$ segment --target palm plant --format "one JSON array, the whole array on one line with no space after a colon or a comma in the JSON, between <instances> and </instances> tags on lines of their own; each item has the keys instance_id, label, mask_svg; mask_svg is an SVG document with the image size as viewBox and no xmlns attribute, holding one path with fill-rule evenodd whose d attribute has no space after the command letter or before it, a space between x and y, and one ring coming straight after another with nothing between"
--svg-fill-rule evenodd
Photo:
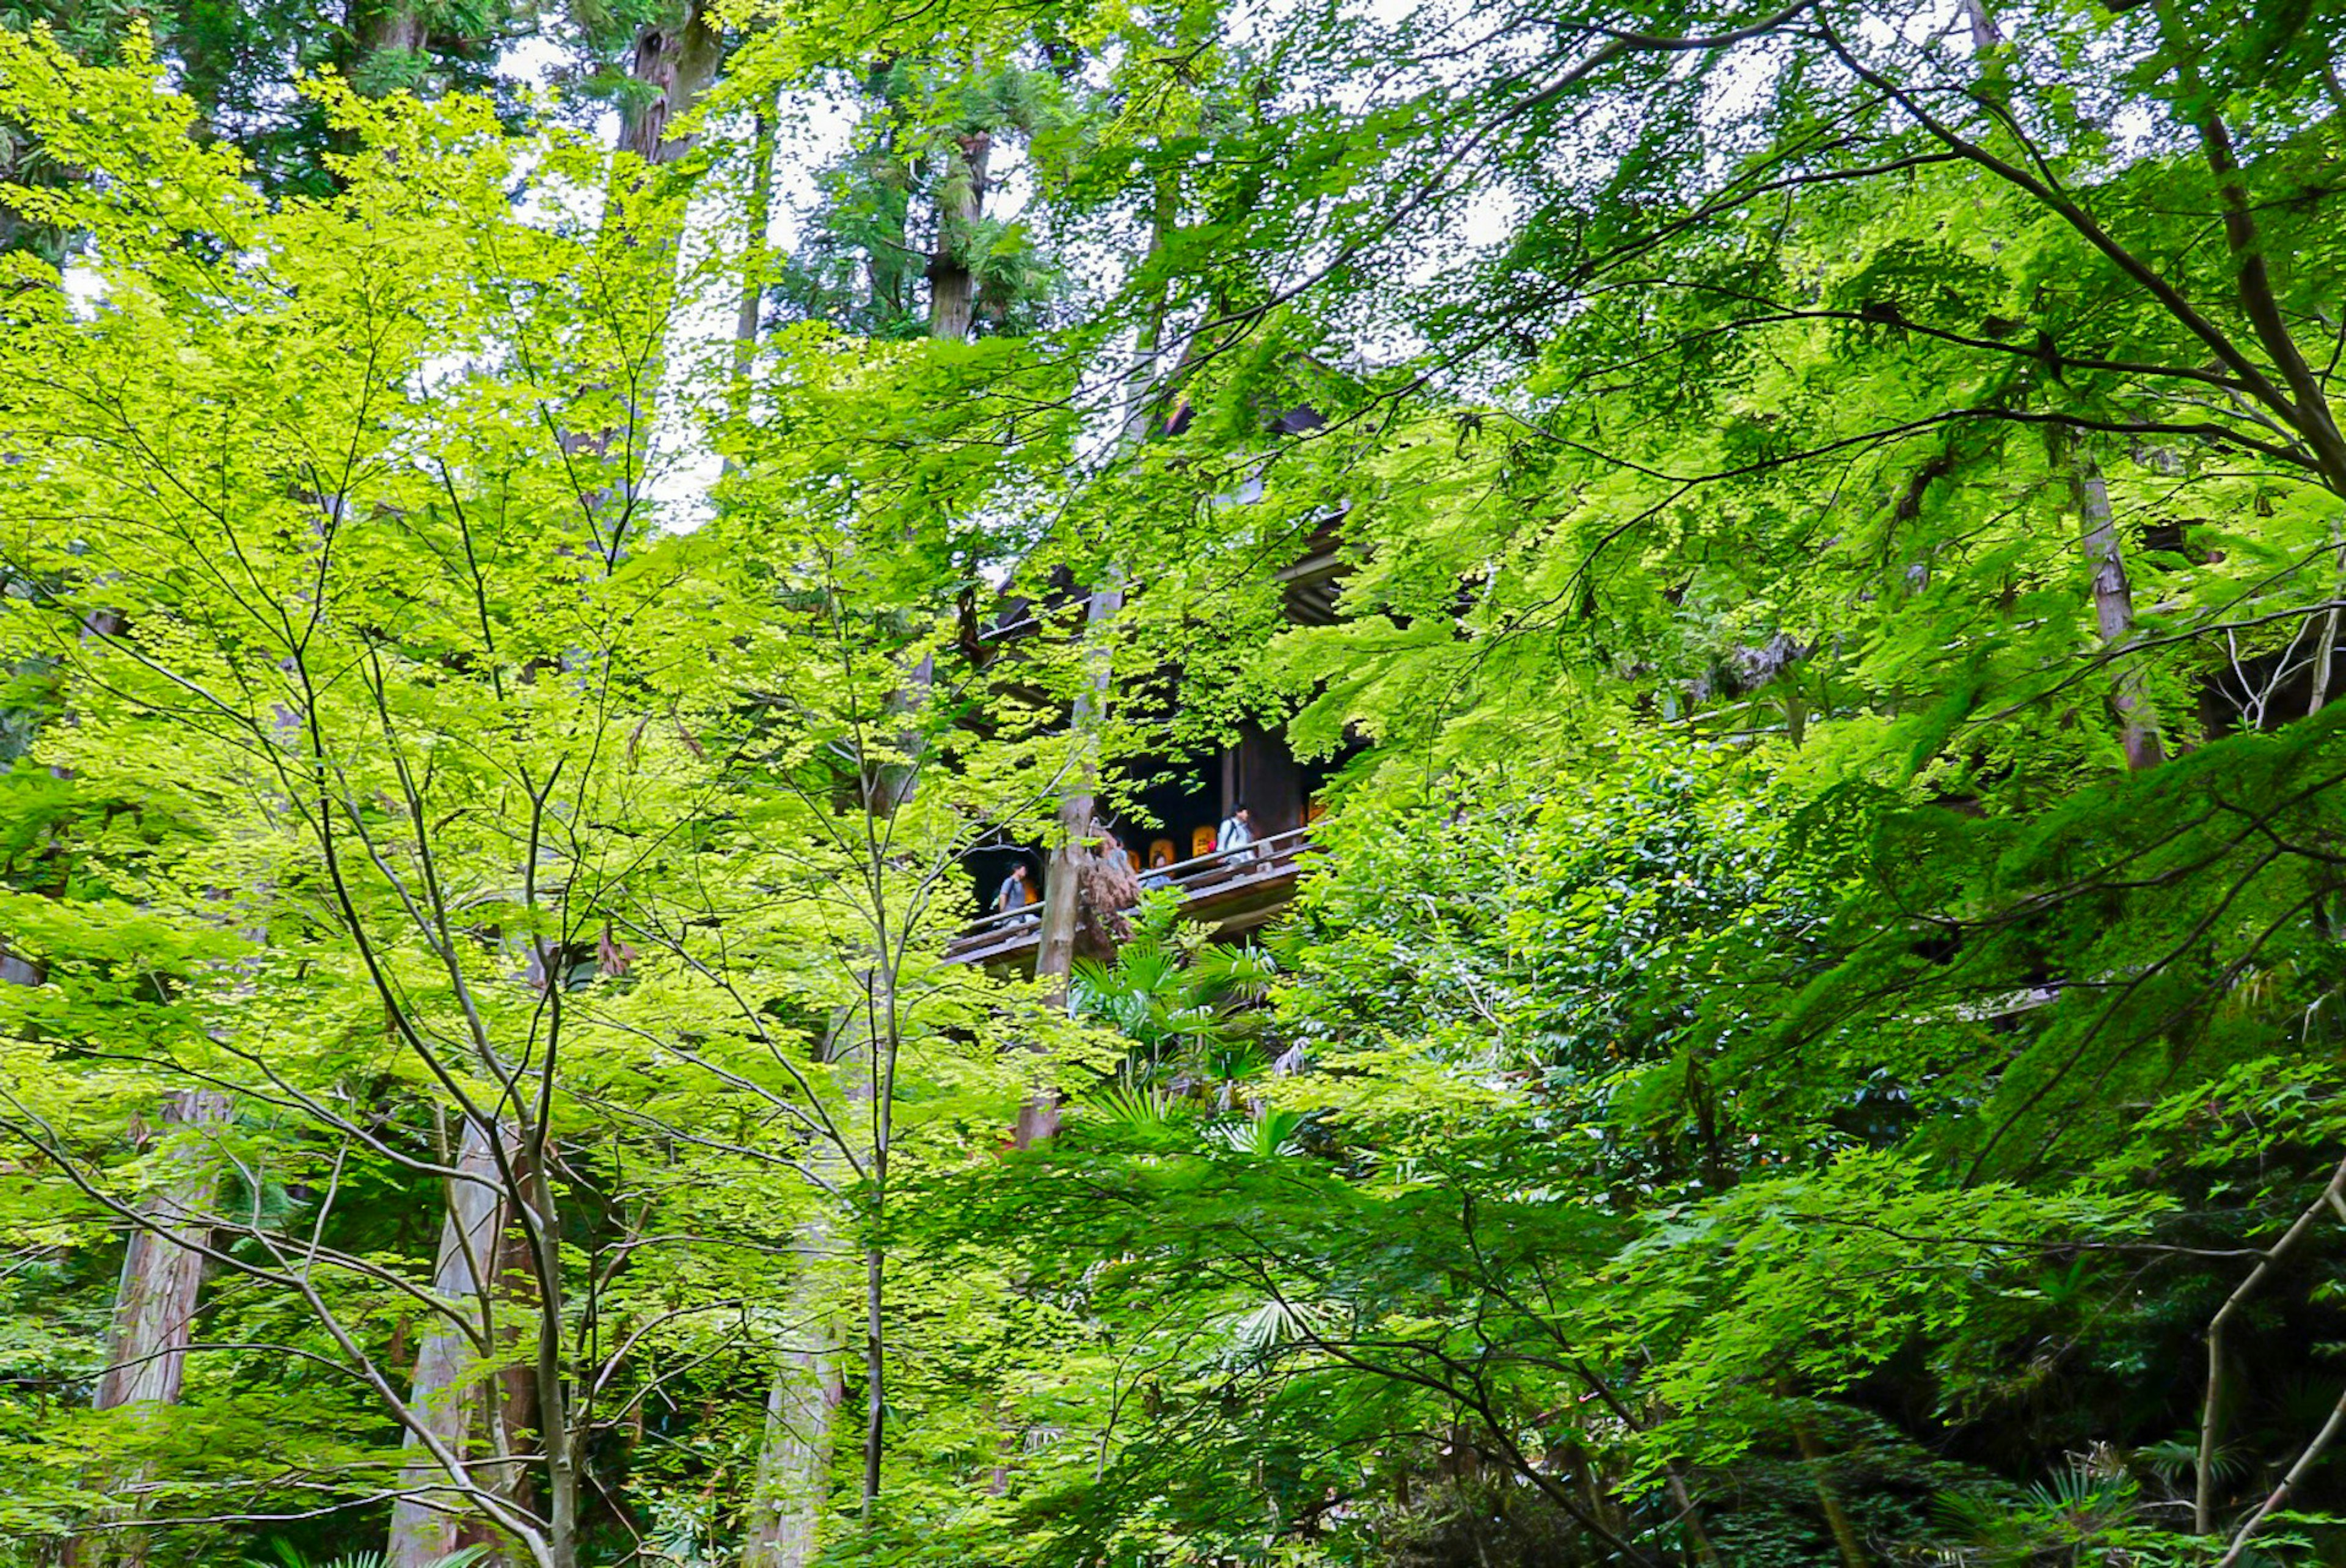
<instances>
[{"instance_id":1,"label":"palm plant","mask_svg":"<svg viewBox=\"0 0 2346 1568\"><path fill-rule=\"evenodd\" d=\"M386 1568L387 1560L382 1553L371 1551L342 1555L321 1563L310 1560L298 1547L281 1539L270 1543L271 1558L246 1557L243 1568ZM431 1568L470 1568L489 1554L487 1547L470 1546L436 1560Z\"/></svg>"},{"instance_id":2,"label":"palm plant","mask_svg":"<svg viewBox=\"0 0 2346 1568\"><path fill-rule=\"evenodd\" d=\"M1214 945L1204 932L1179 923L1176 908L1169 901L1145 905L1133 938L1118 951L1113 963L1078 958L1070 973L1072 1012L1107 1023L1133 1044L1124 1076L1134 1084L1217 1084L1224 1108L1234 1100L1235 1085L1268 1064L1258 1041L1264 1017L1258 1007L1278 972L1274 961L1260 948Z\"/></svg>"}]
</instances>

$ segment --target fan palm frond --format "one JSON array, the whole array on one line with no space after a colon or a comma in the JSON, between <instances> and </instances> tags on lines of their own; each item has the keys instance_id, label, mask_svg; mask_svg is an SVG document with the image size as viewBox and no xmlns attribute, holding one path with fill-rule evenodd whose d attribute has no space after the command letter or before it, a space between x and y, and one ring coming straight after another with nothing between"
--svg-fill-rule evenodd
<instances>
[{"instance_id":1,"label":"fan palm frond","mask_svg":"<svg viewBox=\"0 0 2346 1568\"><path fill-rule=\"evenodd\" d=\"M1085 1103L1100 1128L1127 1136L1152 1138L1167 1135L1174 1131L1173 1097L1162 1089L1118 1081L1093 1093Z\"/></svg>"}]
</instances>

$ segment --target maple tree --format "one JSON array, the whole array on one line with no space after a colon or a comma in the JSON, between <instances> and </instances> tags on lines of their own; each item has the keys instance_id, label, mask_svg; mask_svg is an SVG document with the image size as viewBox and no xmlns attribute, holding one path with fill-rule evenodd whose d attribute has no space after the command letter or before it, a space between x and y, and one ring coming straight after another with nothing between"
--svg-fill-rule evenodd
<instances>
[{"instance_id":1,"label":"maple tree","mask_svg":"<svg viewBox=\"0 0 2346 1568\"><path fill-rule=\"evenodd\" d=\"M2346 458L2331 399L2341 335L2340 17L2270 0L2082 5L1589 3L1535 14L1450 7L656 6L536 14L367 6L322 46L277 8L43 11L0 29L0 1563L2317 1563L2339 1553L2340 779ZM1141 895L1106 847L1212 757L1276 741L1316 771L1309 850L1228 849ZM1010 853L1043 869L1043 902L962 937ZM553 89L525 88L503 51L524 38L564 52ZM1285 901L1212 930L1235 881Z\"/></svg>"}]
</instances>

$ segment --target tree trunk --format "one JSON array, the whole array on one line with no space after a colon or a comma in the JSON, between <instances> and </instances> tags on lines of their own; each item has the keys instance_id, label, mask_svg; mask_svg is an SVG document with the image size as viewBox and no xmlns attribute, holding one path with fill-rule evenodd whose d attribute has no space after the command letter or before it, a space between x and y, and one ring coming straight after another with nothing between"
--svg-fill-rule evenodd
<instances>
[{"instance_id":1,"label":"tree trunk","mask_svg":"<svg viewBox=\"0 0 2346 1568\"><path fill-rule=\"evenodd\" d=\"M884 1252L874 1246L865 1252L865 1353L866 1402L860 1512L867 1526L873 1522L881 1494L882 1464L884 1457L885 1375L885 1340Z\"/></svg>"},{"instance_id":2,"label":"tree trunk","mask_svg":"<svg viewBox=\"0 0 2346 1568\"><path fill-rule=\"evenodd\" d=\"M658 256L665 268L652 280L655 313L664 314L673 302L678 249L688 207L680 192L663 188L648 205L635 199L653 187L647 169L678 160L693 148L693 137L669 135L670 127L686 117L721 64L722 44L709 24L706 0L693 0L678 24L658 21L639 28L629 66L631 80L649 89L620 123L612 196L601 219L607 232L623 245ZM656 396L664 375L665 359L658 344L631 378L624 422L597 429L563 426L559 439L566 453L606 459L625 431L627 463L617 485L583 495L595 552L612 566L624 555L640 477L635 460L639 441L648 443Z\"/></svg>"},{"instance_id":3,"label":"tree trunk","mask_svg":"<svg viewBox=\"0 0 2346 1568\"><path fill-rule=\"evenodd\" d=\"M745 243L734 330L733 370L736 386L732 412L737 420L746 420L750 411L749 382L760 331L763 300L767 278L777 132L775 109L770 105L760 107L754 122ZM729 456L725 461L729 473L734 465Z\"/></svg>"},{"instance_id":4,"label":"tree trunk","mask_svg":"<svg viewBox=\"0 0 2346 1568\"><path fill-rule=\"evenodd\" d=\"M966 263L965 240L982 213L989 137L983 132L956 138L962 150L940 196L938 248L928 269L932 285L929 334L933 341L962 341L968 337L974 320L974 280ZM887 816L910 800L917 778L922 738L917 730L906 728L897 734L904 757L865 769L865 806L873 815ZM889 699L892 712L915 712L924 702L934 682L934 657L924 654L907 669L903 685Z\"/></svg>"},{"instance_id":5,"label":"tree trunk","mask_svg":"<svg viewBox=\"0 0 2346 1568\"><path fill-rule=\"evenodd\" d=\"M971 251L977 227L982 219L990 151L990 134L980 130L955 137L956 155L952 158L939 197L937 245L928 270L932 287L931 335L940 341L963 341L969 337L974 320L974 280Z\"/></svg>"},{"instance_id":6,"label":"tree trunk","mask_svg":"<svg viewBox=\"0 0 2346 1568\"><path fill-rule=\"evenodd\" d=\"M205 1264L197 1249L209 1243L209 1227L205 1217L219 1182L215 1162L202 1146L184 1146L171 1154L171 1177L139 1207L159 1229L134 1229L129 1237L114 1312L109 1359L97 1388L96 1409L109 1410L147 1402L177 1403L182 1388L185 1356ZM162 1114L165 1129L195 1129L199 1138L229 1120L228 1096L215 1090L179 1090L167 1097Z\"/></svg>"},{"instance_id":7,"label":"tree trunk","mask_svg":"<svg viewBox=\"0 0 2346 1568\"><path fill-rule=\"evenodd\" d=\"M1821 1511L1844 1568L1868 1568L1868 1561L1856 1532L1841 1503L1826 1468L1827 1458L1806 1420L1796 1417L1791 1426L1799 1451L1810 1472Z\"/></svg>"},{"instance_id":8,"label":"tree trunk","mask_svg":"<svg viewBox=\"0 0 2346 1568\"><path fill-rule=\"evenodd\" d=\"M629 69L633 79L655 88L621 123L617 149L634 154L649 165L674 162L691 149L693 137L669 136L669 127L685 117L715 76L722 56L722 43L710 23L706 0L691 0L679 23L656 22L639 28Z\"/></svg>"},{"instance_id":9,"label":"tree trunk","mask_svg":"<svg viewBox=\"0 0 2346 1568\"><path fill-rule=\"evenodd\" d=\"M1073 754L1056 816L1058 837L1049 854L1035 971L1052 1003L1064 1007L1075 949L1079 911L1078 871L1086 839L1095 832L1100 737L1111 694L1113 666L1105 629L1123 607L1125 596L1122 573L1111 565L1105 582L1088 595L1082 634L1089 667L1070 708L1069 735ZM1120 443L1127 450L1137 448L1148 436L1151 403L1168 378L1159 368L1165 307L1161 300L1140 321L1135 338L1133 361L1126 380ZM1014 1146L1025 1150L1056 1136L1060 1122L1056 1091L1035 1094L1021 1108L1014 1132ZM1170 184L1159 184L1145 262L1161 250L1178 218Z\"/></svg>"},{"instance_id":10,"label":"tree trunk","mask_svg":"<svg viewBox=\"0 0 2346 1568\"><path fill-rule=\"evenodd\" d=\"M186 1356L206 1268L200 1249L210 1241L209 1210L218 1186L218 1166L205 1145L210 1132L229 1121L230 1101L218 1090L194 1089L175 1091L163 1102L163 1138L185 1132L185 1141L166 1151L166 1176L138 1208L146 1224L130 1231L112 1315L107 1360L96 1390L94 1409L108 1410L177 1404L182 1390ZM81 1536L68 1548L67 1560L77 1568L132 1568L146 1562L148 1543L141 1532L108 1529ZM139 1517L136 1504L111 1512L114 1521ZM134 1492L147 1478L138 1471L117 1479Z\"/></svg>"},{"instance_id":11,"label":"tree trunk","mask_svg":"<svg viewBox=\"0 0 2346 1568\"><path fill-rule=\"evenodd\" d=\"M803 1336L801 1345L784 1352L769 1390L765 1428L743 1542L742 1568L807 1568L814 1560L830 1489L831 1468L844 1392L843 1305L837 1293L843 1282L828 1265L839 1257L831 1216L819 1208L799 1229L801 1271L792 1288L792 1329ZM862 1063L864 1071L844 1074L847 1100L872 1112L872 1160L866 1169L884 1194L884 1071L873 1055L884 1039L888 1023L880 1004L887 984L884 957L860 978L872 1003L842 1013L825 1044L824 1058L835 1064ZM880 1405L884 1368L880 1362L878 1281L868 1269L862 1315L866 1320L867 1376L872 1407ZM844 1149L827 1145L818 1171L823 1181L836 1187L849 1173ZM867 1517L877 1491L867 1453L864 1507Z\"/></svg>"},{"instance_id":12,"label":"tree trunk","mask_svg":"<svg viewBox=\"0 0 2346 1568\"><path fill-rule=\"evenodd\" d=\"M426 48L427 30L420 10L407 0L356 0L350 9L348 26L352 47L349 73L362 91L380 91L387 85L380 78L392 63L388 56L419 55Z\"/></svg>"},{"instance_id":13,"label":"tree trunk","mask_svg":"<svg viewBox=\"0 0 2346 1568\"><path fill-rule=\"evenodd\" d=\"M1968 26L1974 54L1983 54L2003 41L2001 32L1983 0L1962 0L1962 11Z\"/></svg>"},{"instance_id":14,"label":"tree trunk","mask_svg":"<svg viewBox=\"0 0 2346 1568\"><path fill-rule=\"evenodd\" d=\"M2106 647L2117 647L2130 636L2136 622L2130 584L2103 473L2092 453L2081 441L2071 440L2066 455L2066 475L2079 519L2082 549L2093 572L2092 593L2101 640ZM2145 693L2139 670L2125 670L2117 677L2109 703L2120 725L2120 739L2129 768L2140 771L2164 760L2156 718Z\"/></svg>"},{"instance_id":15,"label":"tree trunk","mask_svg":"<svg viewBox=\"0 0 2346 1568\"><path fill-rule=\"evenodd\" d=\"M2118 524L2109 510L2109 486L2087 445L2073 438L2066 457L2070 497L2076 503L2078 542L2093 572L2093 616L2102 631L2102 647L2117 648L2135 630L2135 590L2126 575L2126 553L2118 545ZM2126 766L2138 771L2167 760L2158 740L2158 719L2142 688L2142 670L2125 669L2109 694L2109 711L2118 718L2118 742L2126 750Z\"/></svg>"},{"instance_id":16,"label":"tree trunk","mask_svg":"<svg viewBox=\"0 0 2346 1568\"><path fill-rule=\"evenodd\" d=\"M829 1484L835 1424L844 1394L838 1322L823 1258L830 1247L830 1227L819 1221L809 1226L802 1237L823 1251L806 1254L792 1295L792 1320L802 1344L784 1353L768 1393L763 1440L743 1540L742 1568L809 1568L815 1557Z\"/></svg>"},{"instance_id":17,"label":"tree trunk","mask_svg":"<svg viewBox=\"0 0 2346 1568\"><path fill-rule=\"evenodd\" d=\"M490 1282L500 1304L496 1339L498 1364L493 1378L483 1386L488 1397L483 1417L484 1437L490 1453L501 1459L540 1451L546 1439L541 1431L537 1376L530 1359L521 1354L524 1326L537 1319L538 1307L527 1239L517 1227L508 1226L499 1238ZM487 1478L493 1491L525 1512L538 1510L534 1466L505 1462ZM481 1520L470 1519L458 1532L458 1546L483 1546L495 1553L508 1546L505 1537ZM516 1563L527 1561L520 1553L512 1553Z\"/></svg>"},{"instance_id":18,"label":"tree trunk","mask_svg":"<svg viewBox=\"0 0 2346 1568\"><path fill-rule=\"evenodd\" d=\"M1046 986L1047 1003L1064 1008L1077 933L1080 871L1095 826L1100 738L1109 699L1113 668L1106 639L1106 626L1123 607L1124 593L1120 582L1095 588L1087 598L1083 631L1089 667L1071 707L1069 727L1072 755L1056 817L1057 838L1048 852L1035 973L1035 979ZM1061 1123L1056 1090L1037 1090L1020 1109L1014 1132L1015 1147L1025 1150L1055 1137Z\"/></svg>"},{"instance_id":19,"label":"tree trunk","mask_svg":"<svg viewBox=\"0 0 2346 1568\"><path fill-rule=\"evenodd\" d=\"M517 1153L511 1128L465 1117L455 1165L466 1179L451 1180L432 1289L456 1317L493 1336L499 1319L495 1291L496 1269L505 1251L511 1199L499 1171L495 1139L504 1139L508 1161ZM436 1317L427 1325L419 1349L410 1403L435 1437L460 1456L478 1447L484 1421L482 1359L475 1338L447 1319ZM412 1432L401 1480L402 1490L418 1493L394 1501L385 1568L426 1568L461 1545L461 1499L428 1489L451 1480ZM508 1486L518 1479L509 1464L476 1479L484 1482L501 1476Z\"/></svg>"}]
</instances>

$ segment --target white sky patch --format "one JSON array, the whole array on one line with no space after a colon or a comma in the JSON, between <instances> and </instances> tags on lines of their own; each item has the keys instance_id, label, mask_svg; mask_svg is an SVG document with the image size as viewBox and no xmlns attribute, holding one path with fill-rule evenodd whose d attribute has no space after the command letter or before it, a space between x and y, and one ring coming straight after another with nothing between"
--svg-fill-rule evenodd
<instances>
[{"instance_id":1,"label":"white sky patch","mask_svg":"<svg viewBox=\"0 0 2346 1568\"><path fill-rule=\"evenodd\" d=\"M738 262L751 239L746 229L753 126L747 114L712 123L706 133L739 153L705 179L690 201L678 260L679 279L705 280L701 288L686 287L676 313L643 493L662 532L691 532L714 516L714 487L722 472L722 459L708 440L704 412L708 389L699 379L727 363L735 335L741 279ZM794 96L778 127L768 229L764 237L769 289L775 261L801 244L800 220L820 199L820 174L848 153L855 127L852 107L834 94L814 92ZM770 305L763 296L758 304L761 322ZM616 120L607 141L616 140Z\"/></svg>"}]
</instances>

